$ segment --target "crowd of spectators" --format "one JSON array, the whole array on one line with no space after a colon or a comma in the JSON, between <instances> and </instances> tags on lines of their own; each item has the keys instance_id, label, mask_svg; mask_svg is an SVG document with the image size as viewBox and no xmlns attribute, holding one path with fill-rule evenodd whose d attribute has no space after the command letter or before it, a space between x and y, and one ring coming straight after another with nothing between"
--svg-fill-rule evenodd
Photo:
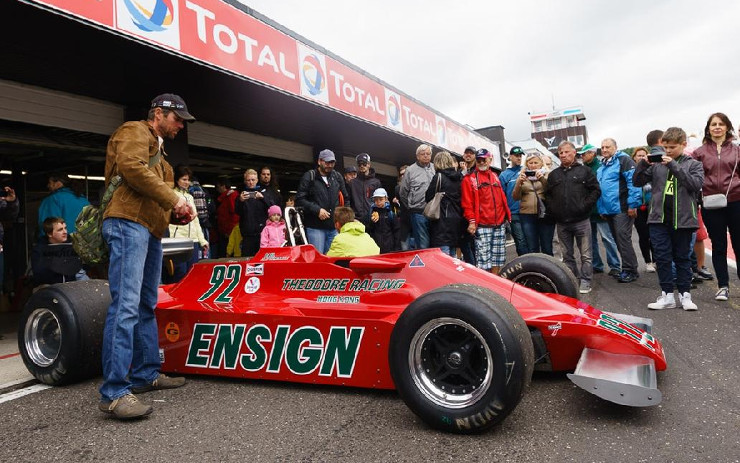
<instances>
[{"instance_id":1,"label":"crowd of spectators","mask_svg":"<svg viewBox=\"0 0 740 463\"><path fill-rule=\"evenodd\" d=\"M379 253L432 247L495 274L506 261L507 237L518 255L537 253L559 256L580 281L580 293L591 292L594 273L607 273L621 283L630 283L641 277L632 236L635 229L644 272L659 274L661 295L649 308L696 307L690 298L690 284L715 278L705 266L704 240L712 240L712 259L717 276L717 301L729 298L729 275L726 258L729 236L735 249L740 248L740 173L737 168L739 152L732 124L724 113L713 114L707 121L702 146L691 153L686 148L686 135L680 129L654 130L647 134L645 147L634 148L630 154L619 149L616 140L606 137L599 147L589 144L579 147L566 140L557 147L560 165L553 169L551 157L512 146L504 171L494 168L490 151L469 146L460 157L424 144L417 147L415 162L400 167L395 189L385 190L373 167L370 154L361 152L343 172L335 171L336 156L329 148L320 152L316 166L303 174L295 194L283 197L273 168L246 169L243 184L233 189L227 177L219 177L213 198L201 185L187 166L176 166L174 191L197 211L197 220L187 224L170 224L168 236L191 238L194 246L193 259L164 268L163 281L179 281L199 258L252 256L262 248L289 244L283 212L285 206L296 207L301 213L307 239L319 252L337 255ZM48 184L51 194L41 204L38 223L50 222L41 232L36 260L43 254L53 236L47 228L65 226L71 234L75 216L87 202L64 173L50 175ZM438 218L428 218L424 206L441 194ZM703 196L722 196L724 203L701 206ZM5 209L11 211L14 197L8 192ZM46 279L75 279L74 273ZM678 300L673 295L673 287L678 289Z\"/></svg>"}]
</instances>

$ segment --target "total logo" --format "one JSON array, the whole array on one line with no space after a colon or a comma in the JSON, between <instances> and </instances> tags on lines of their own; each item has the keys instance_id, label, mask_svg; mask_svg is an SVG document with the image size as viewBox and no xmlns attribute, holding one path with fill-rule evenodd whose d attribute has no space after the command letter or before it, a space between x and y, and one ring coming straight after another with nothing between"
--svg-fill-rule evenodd
<instances>
[{"instance_id":1,"label":"total logo","mask_svg":"<svg viewBox=\"0 0 740 463\"><path fill-rule=\"evenodd\" d=\"M386 103L387 125L396 130L402 131L403 127L401 115L401 104L399 95L386 89Z\"/></svg>"},{"instance_id":2,"label":"total logo","mask_svg":"<svg viewBox=\"0 0 740 463\"><path fill-rule=\"evenodd\" d=\"M323 103L328 105L327 77L325 60L324 56L298 43L299 56L300 62L300 81L301 95Z\"/></svg>"},{"instance_id":3,"label":"total logo","mask_svg":"<svg viewBox=\"0 0 740 463\"><path fill-rule=\"evenodd\" d=\"M443 145L447 144L447 132L446 127L445 120L438 116L435 116L436 118L437 145Z\"/></svg>"},{"instance_id":4,"label":"total logo","mask_svg":"<svg viewBox=\"0 0 740 463\"><path fill-rule=\"evenodd\" d=\"M159 43L180 49L179 14L179 0L116 0L116 12L117 28Z\"/></svg>"},{"instance_id":5,"label":"total logo","mask_svg":"<svg viewBox=\"0 0 740 463\"><path fill-rule=\"evenodd\" d=\"M302 66L302 75L303 81L309 93L314 96L318 95L325 91L326 85L326 79L322 70L318 57L314 54L305 57Z\"/></svg>"},{"instance_id":6,"label":"total logo","mask_svg":"<svg viewBox=\"0 0 740 463\"><path fill-rule=\"evenodd\" d=\"M131 0L124 0L124 4L129 12L135 25L143 31L160 31L164 30L172 24L174 16L174 9L171 0L154 0L149 8L147 8L146 0L140 0L138 3Z\"/></svg>"}]
</instances>

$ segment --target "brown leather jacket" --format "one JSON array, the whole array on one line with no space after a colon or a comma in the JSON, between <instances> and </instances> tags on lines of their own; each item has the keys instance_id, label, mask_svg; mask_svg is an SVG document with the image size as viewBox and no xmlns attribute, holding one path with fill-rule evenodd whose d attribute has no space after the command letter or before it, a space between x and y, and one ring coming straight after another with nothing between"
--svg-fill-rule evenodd
<instances>
[{"instance_id":1,"label":"brown leather jacket","mask_svg":"<svg viewBox=\"0 0 740 463\"><path fill-rule=\"evenodd\" d=\"M134 221L146 227L154 236L161 238L168 227L171 210L178 201L178 197L173 189L174 183L173 169L162 155L160 162L150 168L148 166L149 158L157 154L159 146L157 135L147 121L133 121L122 124L110 137L107 147L105 171L106 187L114 175L121 175L123 181L116 190L104 213L104 218L113 217Z\"/></svg>"}]
</instances>

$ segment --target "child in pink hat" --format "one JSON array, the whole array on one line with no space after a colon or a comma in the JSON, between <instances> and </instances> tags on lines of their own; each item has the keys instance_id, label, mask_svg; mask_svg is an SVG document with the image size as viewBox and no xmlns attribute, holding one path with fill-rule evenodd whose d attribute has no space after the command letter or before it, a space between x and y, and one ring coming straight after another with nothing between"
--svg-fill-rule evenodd
<instances>
[{"instance_id":1,"label":"child in pink hat","mask_svg":"<svg viewBox=\"0 0 740 463\"><path fill-rule=\"evenodd\" d=\"M285 223L282 219L281 207L274 205L268 208L268 220L264 228L261 233L260 248L271 247L282 247L286 241L286 227Z\"/></svg>"}]
</instances>

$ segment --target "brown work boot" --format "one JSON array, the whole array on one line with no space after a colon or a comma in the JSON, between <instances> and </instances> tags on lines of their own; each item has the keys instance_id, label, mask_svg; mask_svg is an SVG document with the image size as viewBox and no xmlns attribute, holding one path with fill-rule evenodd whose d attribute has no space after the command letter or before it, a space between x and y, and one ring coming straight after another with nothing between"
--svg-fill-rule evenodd
<instances>
[{"instance_id":1,"label":"brown work boot","mask_svg":"<svg viewBox=\"0 0 740 463\"><path fill-rule=\"evenodd\" d=\"M181 387L185 384L185 377L170 377L160 373L158 377L151 383L140 386L134 386L131 388L132 392L139 394L154 390L169 389Z\"/></svg>"},{"instance_id":2,"label":"brown work boot","mask_svg":"<svg viewBox=\"0 0 740 463\"><path fill-rule=\"evenodd\" d=\"M112 401L101 401L99 404L99 409L104 412L112 415L119 419L124 420L144 417L150 414L153 410L151 406L141 403L133 394L129 393Z\"/></svg>"}]
</instances>

